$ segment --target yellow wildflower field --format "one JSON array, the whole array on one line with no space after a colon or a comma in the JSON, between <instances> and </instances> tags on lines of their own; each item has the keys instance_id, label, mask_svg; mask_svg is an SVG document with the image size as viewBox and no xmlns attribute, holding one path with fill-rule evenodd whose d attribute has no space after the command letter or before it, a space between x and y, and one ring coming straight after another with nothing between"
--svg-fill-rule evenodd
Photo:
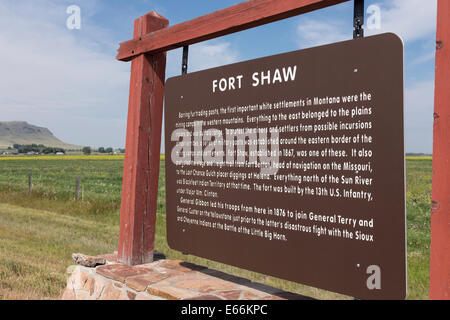
<instances>
[{"instance_id":1,"label":"yellow wildflower field","mask_svg":"<svg viewBox=\"0 0 450 320\"><path fill-rule=\"evenodd\" d=\"M124 159L124 155L43 155L41 156L0 156L0 161L3 160L119 160ZM166 156L161 154L160 159L164 160Z\"/></svg>"}]
</instances>

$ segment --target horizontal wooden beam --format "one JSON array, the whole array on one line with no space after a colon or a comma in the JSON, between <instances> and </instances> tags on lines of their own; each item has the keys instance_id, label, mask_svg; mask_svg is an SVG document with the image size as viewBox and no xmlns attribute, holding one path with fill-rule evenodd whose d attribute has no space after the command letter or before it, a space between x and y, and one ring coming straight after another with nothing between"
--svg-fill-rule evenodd
<instances>
[{"instance_id":1,"label":"horizontal wooden beam","mask_svg":"<svg viewBox=\"0 0 450 320\"><path fill-rule=\"evenodd\" d=\"M189 21L185 22L121 43L118 52L117 59L123 61L129 61L134 57L140 54L147 53L154 54L170 50L241 31L323 8L345 2L350 0L249 0L227 8L200 17Z\"/></svg>"}]
</instances>

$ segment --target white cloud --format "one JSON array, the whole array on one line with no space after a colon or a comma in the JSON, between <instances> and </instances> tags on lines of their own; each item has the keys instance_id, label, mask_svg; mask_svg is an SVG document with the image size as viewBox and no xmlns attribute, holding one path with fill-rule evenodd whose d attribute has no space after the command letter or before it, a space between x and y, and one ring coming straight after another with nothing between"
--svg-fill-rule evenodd
<instances>
[{"instance_id":1,"label":"white cloud","mask_svg":"<svg viewBox=\"0 0 450 320\"><path fill-rule=\"evenodd\" d=\"M327 44L338 42L350 39L350 33L345 31L345 24L340 20L335 20L328 22L324 22L323 20L310 18L302 18L297 26L298 42L299 46L304 48L317 46Z\"/></svg>"},{"instance_id":2,"label":"white cloud","mask_svg":"<svg viewBox=\"0 0 450 320\"><path fill-rule=\"evenodd\" d=\"M369 30L366 23L364 27L366 36L388 32L393 32L401 36L405 43L435 36L436 24L437 0L385 0L381 2L371 3L381 8L381 29ZM298 44L302 47L310 47L352 39L352 24L340 16L330 13L330 18L326 20L322 18L301 17L297 26ZM366 21L370 18L366 12Z\"/></svg>"},{"instance_id":3,"label":"white cloud","mask_svg":"<svg viewBox=\"0 0 450 320\"><path fill-rule=\"evenodd\" d=\"M81 30L67 30L66 25L66 6L47 0L42 0L33 6L28 2L7 1L0 4L0 71L0 120L25 120L35 124L49 127L60 138L74 144L99 144L96 134L102 128L98 125L103 120L107 122L119 118L124 119L124 125L116 127L109 144L122 145L126 114L129 66L115 60L113 55L102 52L96 39L95 28L91 28L89 33L83 33L83 21ZM97 121L97 126L75 120L84 116L88 116Z\"/></svg>"},{"instance_id":4,"label":"white cloud","mask_svg":"<svg viewBox=\"0 0 450 320\"><path fill-rule=\"evenodd\" d=\"M195 44L189 47L188 72L193 72L216 67L229 64L234 63L240 60L240 56L238 50L232 47L229 42L222 42L217 40ZM169 52L167 59L167 76L170 77L180 75L181 71L182 49L178 49Z\"/></svg>"},{"instance_id":5,"label":"white cloud","mask_svg":"<svg viewBox=\"0 0 450 320\"><path fill-rule=\"evenodd\" d=\"M434 81L424 81L416 84L405 89L405 131L407 132L406 137L406 152L425 152L432 153L433 125L434 95Z\"/></svg>"},{"instance_id":6,"label":"white cloud","mask_svg":"<svg viewBox=\"0 0 450 320\"><path fill-rule=\"evenodd\" d=\"M380 6L381 10L381 30L366 30L367 35L389 32L393 32L399 35L406 42L411 42L435 35L436 26L437 0L394 0L396 1L389 0L382 3L373 3Z\"/></svg>"},{"instance_id":7,"label":"white cloud","mask_svg":"<svg viewBox=\"0 0 450 320\"><path fill-rule=\"evenodd\" d=\"M233 63L239 61L239 54L236 50L232 48L230 43L226 42L215 42L214 44L206 43L202 43L192 46L191 65L192 71L196 71L220 66Z\"/></svg>"},{"instance_id":8,"label":"white cloud","mask_svg":"<svg viewBox=\"0 0 450 320\"><path fill-rule=\"evenodd\" d=\"M405 103L407 104L408 112L415 113L419 110L423 110L429 115L426 117L432 117L433 113L434 91L434 81L426 81L424 82L420 82L410 87L406 88L405 93Z\"/></svg>"},{"instance_id":9,"label":"white cloud","mask_svg":"<svg viewBox=\"0 0 450 320\"><path fill-rule=\"evenodd\" d=\"M412 66L418 65L420 64L434 60L435 58L436 53L434 49L433 50L428 52L413 59L410 64Z\"/></svg>"}]
</instances>

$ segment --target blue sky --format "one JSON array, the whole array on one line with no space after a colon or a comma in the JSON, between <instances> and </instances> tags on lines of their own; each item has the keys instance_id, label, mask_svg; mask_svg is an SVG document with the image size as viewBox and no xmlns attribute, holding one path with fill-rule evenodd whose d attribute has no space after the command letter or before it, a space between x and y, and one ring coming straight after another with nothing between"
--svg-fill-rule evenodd
<instances>
[{"instance_id":1,"label":"blue sky","mask_svg":"<svg viewBox=\"0 0 450 320\"><path fill-rule=\"evenodd\" d=\"M116 61L115 57L118 44L131 38L134 19L150 11L154 10L167 18L172 25L239 3L239 0L195 0L191 1L167 0L132 0L128 1L110 0L1 0L0 8L0 121L24 121L49 128L56 136L67 142L79 145L124 147L125 137L130 64ZM434 82L434 62L436 22L436 0L366 0L366 9L371 5L377 5L381 10L381 29L366 30L367 35L393 31L403 38L405 45L405 139L407 152L432 152L432 138ZM352 31L353 0L339 5L191 46L190 52L189 71L195 71L217 66L339 41L351 39ZM81 30L71 30L66 27L67 7L74 4L81 8ZM179 75L181 67L181 49L168 52L167 77Z\"/></svg>"}]
</instances>

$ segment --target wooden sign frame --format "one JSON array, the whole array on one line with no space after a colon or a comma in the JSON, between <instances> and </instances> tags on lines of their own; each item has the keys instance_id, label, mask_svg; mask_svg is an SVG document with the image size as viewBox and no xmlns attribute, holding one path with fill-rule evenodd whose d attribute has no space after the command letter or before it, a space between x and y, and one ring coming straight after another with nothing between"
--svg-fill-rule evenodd
<instances>
[{"instance_id":1,"label":"wooden sign frame","mask_svg":"<svg viewBox=\"0 0 450 320\"><path fill-rule=\"evenodd\" d=\"M130 265L144 264L153 261L160 153L166 58L166 51L244 30L349 1L343 0L250 0L183 23L168 27L169 21L155 12L151 12L135 20L133 39L120 44L117 59L123 61L132 61L128 112L126 146L123 180L118 257L120 262ZM430 299L449 299L450 291L450 200L450 158L450 100L449 81L447 75L450 71L450 3L446 0L438 0L435 109L434 122L433 178L432 209L430 287Z\"/></svg>"},{"instance_id":2,"label":"wooden sign frame","mask_svg":"<svg viewBox=\"0 0 450 320\"><path fill-rule=\"evenodd\" d=\"M431 221L430 287L430 299L450 299L450 142L450 81L448 77L450 70L450 2L445 0L438 0L436 64L435 87L434 126L433 161Z\"/></svg>"}]
</instances>

